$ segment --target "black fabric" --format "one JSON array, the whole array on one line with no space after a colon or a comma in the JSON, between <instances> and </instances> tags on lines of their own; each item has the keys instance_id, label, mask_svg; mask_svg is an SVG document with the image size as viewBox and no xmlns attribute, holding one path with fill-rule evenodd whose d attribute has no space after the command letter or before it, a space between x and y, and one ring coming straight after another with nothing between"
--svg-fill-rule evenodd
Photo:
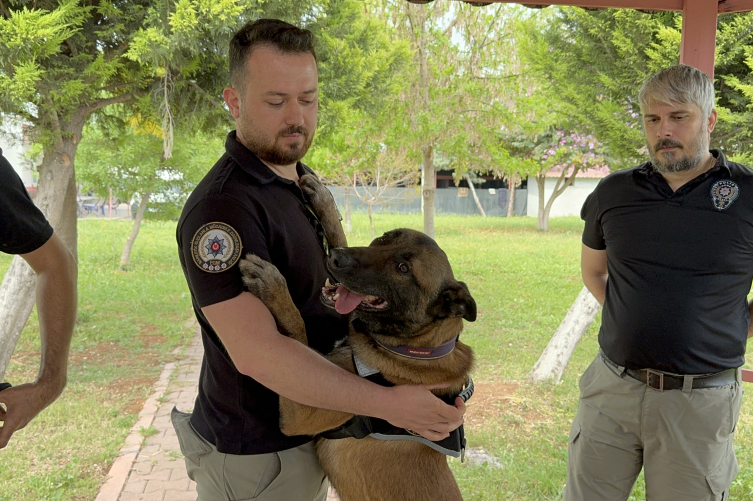
<instances>
[{"instance_id":1,"label":"black fabric","mask_svg":"<svg viewBox=\"0 0 753 501\"><path fill-rule=\"evenodd\" d=\"M300 189L294 182L278 177L236 139L235 132L230 132L226 142L226 152L198 185L187 201L178 224L177 237L181 262L192 296L193 307L201 328L205 352L200 375L199 392L190 422L198 432L221 452L233 454L260 454L289 449L309 441L312 437L286 437L279 429L278 396L251 378L238 372L220 341L201 311L202 307L234 298L244 290L237 263L220 273L208 273L196 265L192 257L191 242L196 231L206 223L220 222L230 226L239 234L242 245L242 255L253 253L274 264L285 278L293 300L305 321L309 345L322 353L330 351L336 341L347 335L347 318L324 306L320 301L321 289L327 278L334 281L326 268L326 254ZM312 172L299 162L298 169L300 175Z\"/></svg>"},{"instance_id":2,"label":"black fabric","mask_svg":"<svg viewBox=\"0 0 753 501\"><path fill-rule=\"evenodd\" d=\"M25 254L36 250L44 244L53 234L52 228L42 213L34 204L22 181L0 150L0 251L10 254Z\"/></svg>"},{"instance_id":3,"label":"black fabric","mask_svg":"<svg viewBox=\"0 0 753 501\"><path fill-rule=\"evenodd\" d=\"M753 171L744 166L728 161L720 151L711 151L717 160L714 167L673 192L662 176L647 163L635 168L613 173L602 180L584 204L581 215L585 222L582 242L591 249L606 250L609 275L598 343L606 356L617 364L632 369L648 368L680 374L702 374L718 372L743 365L749 316L746 298L753 278ZM739 190L738 196L727 208L720 210L715 206L711 193L713 184L721 180L733 181Z\"/></svg>"},{"instance_id":4,"label":"black fabric","mask_svg":"<svg viewBox=\"0 0 753 501\"><path fill-rule=\"evenodd\" d=\"M403 428L399 428L384 420L373 417L356 415L341 426L321 434L324 439L337 439L350 438L361 439L373 434L382 435L398 439L401 437L414 439L418 436ZM454 451L460 455L466 444L463 425L451 432L449 437L433 443L448 451ZM387 387L391 387L395 385L389 381L379 372L364 377L369 381ZM442 395L439 398L449 405L453 405L458 395ZM418 437L428 445L429 440Z\"/></svg>"}]
</instances>

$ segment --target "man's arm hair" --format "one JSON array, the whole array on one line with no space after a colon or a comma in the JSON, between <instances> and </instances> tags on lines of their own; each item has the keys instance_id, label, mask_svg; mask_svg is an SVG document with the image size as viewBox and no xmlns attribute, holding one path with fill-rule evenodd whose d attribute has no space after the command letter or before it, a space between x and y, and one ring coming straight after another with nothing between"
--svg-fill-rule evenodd
<instances>
[{"instance_id":1,"label":"man's arm hair","mask_svg":"<svg viewBox=\"0 0 753 501\"><path fill-rule=\"evenodd\" d=\"M62 393L67 381L67 365L68 353L75 323L77 303L77 267L74 257L57 235L53 233L46 243L36 250L21 256L37 274L36 291L36 299L41 341L41 359L39 375L35 382L13 387L0 392L0 403L5 405L6 411L0 405L0 420L3 424L0 434L0 449L6 446L15 431L22 428Z\"/></svg>"},{"instance_id":2,"label":"man's arm hair","mask_svg":"<svg viewBox=\"0 0 753 501\"><path fill-rule=\"evenodd\" d=\"M53 233L49 240L38 249L22 256L37 274L36 300L40 329L42 356L38 381L58 386L60 393L67 382L67 365L68 353L76 319L77 305L77 264L72 254L59 237Z\"/></svg>"},{"instance_id":3,"label":"man's arm hair","mask_svg":"<svg viewBox=\"0 0 753 501\"><path fill-rule=\"evenodd\" d=\"M582 243L581 262L581 271L584 284L601 305L604 305L608 275L606 250L595 250Z\"/></svg>"},{"instance_id":4,"label":"man's arm hair","mask_svg":"<svg viewBox=\"0 0 753 501\"><path fill-rule=\"evenodd\" d=\"M382 387L347 371L332 363L310 348L278 332L274 318L262 301L247 291L234 298L202 308L204 314L222 342L238 371L252 378L277 393L291 400L311 406L382 418L397 426L411 429L431 440L441 440L461 424L464 410L446 404L429 391L437 386L410 386Z\"/></svg>"}]
</instances>

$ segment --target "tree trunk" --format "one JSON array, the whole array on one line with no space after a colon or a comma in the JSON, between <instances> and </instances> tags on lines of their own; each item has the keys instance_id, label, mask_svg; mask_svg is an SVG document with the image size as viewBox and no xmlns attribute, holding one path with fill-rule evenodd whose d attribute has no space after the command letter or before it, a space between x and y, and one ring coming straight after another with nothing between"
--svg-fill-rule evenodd
<instances>
[{"instance_id":1,"label":"tree trunk","mask_svg":"<svg viewBox=\"0 0 753 501\"><path fill-rule=\"evenodd\" d=\"M472 182L469 175L467 174L466 173L465 177L468 184L478 210L483 217L486 217L485 211L483 209L479 200L476 192Z\"/></svg>"},{"instance_id":2,"label":"tree trunk","mask_svg":"<svg viewBox=\"0 0 753 501\"><path fill-rule=\"evenodd\" d=\"M344 229L345 233L352 233L351 212L351 187L346 185L345 190L344 225Z\"/></svg>"},{"instance_id":3,"label":"tree trunk","mask_svg":"<svg viewBox=\"0 0 753 501\"><path fill-rule=\"evenodd\" d=\"M2 310L3 314L0 317L0 343L0 381L2 379L14 350L21 332L27 321L35 301L34 291L36 282L36 275L27 263L20 256L15 256L0 286L0 305L12 304L12 308Z\"/></svg>"},{"instance_id":4,"label":"tree trunk","mask_svg":"<svg viewBox=\"0 0 753 501\"><path fill-rule=\"evenodd\" d=\"M531 382L538 383L548 380L558 382L561 378L576 346L583 334L591 324L600 310L600 305L593 295L584 286L537 362L527 377Z\"/></svg>"},{"instance_id":5,"label":"tree trunk","mask_svg":"<svg viewBox=\"0 0 753 501\"><path fill-rule=\"evenodd\" d=\"M147 191L142 198L136 215L132 231L125 244L120 260L120 270L126 270L130 260L130 257L133 245L138 235L143 218L143 216L151 194L151 190L147 190Z\"/></svg>"},{"instance_id":6,"label":"tree trunk","mask_svg":"<svg viewBox=\"0 0 753 501\"><path fill-rule=\"evenodd\" d=\"M372 203L367 203L367 211L370 225L371 235L372 242L375 238L375 231L373 222L372 207Z\"/></svg>"},{"instance_id":7,"label":"tree trunk","mask_svg":"<svg viewBox=\"0 0 753 501\"><path fill-rule=\"evenodd\" d=\"M422 207L424 227L424 233L433 239L435 234L434 227L435 183L435 176L433 144L429 143L422 146L423 157L421 181L422 185ZM414 6L416 8L419 30L418 48L419 52L419 94L423 109L429 109L430 98L429 93L428 70L428 55L426 29L427 9Z\"/></svg>"},{"instance_id":8,"label":"tree trunk","mask_svg":"<svg viewBox=\"0 0 753 501\"><path fill-rule=\"evenodd\" d=\"M422 172L422 204L424 228L424 233L434 239L434 210L436 189L435 186L435 171L433 161L433 147L429 145L424 148Z\"/></svg>"},{"instance_id":9,"label":"tree trunk","mask_svg":"<svg viewBox=\"0 0 753 501\"><path fill-rule=\"evenodd\" d=\"M76 257L77 255L77 211L74 160L83 125L83 119L76 116L68 123L61 125L54 116L50 122L59 125L51 132L57 135L57 140L44 149L43 160L39 168L39 179L35 203L49 221L55 232ZM0 338L0 359L8 358L4 363L0 360L0 374L4 372L21 332L30 314L35 298L36 276L20 257L15 257L0 287Z\"/></svg>"},{"instance_id":10,"label":"tree trunk","mask_svg":"<svg viewBox=\"0 0 753 501\"><path fill-rule=\"evenodd\" d=\"M537 230L548 231L548 211L545 211L545 185L546 179L544 175L536 176L536 180L538 188L538 207Z\"/></svg>"},{"instance_id":11,"label":"tree trunk","mask_svg":"<svg viewBox=\"0 0 753 501\"><path fill-rule=\"evenodd\" d=\"M508 184L508 198L507 217L514 217L514 206L515 186L514 181L511 179Z\"/></svg>"}]
</instances>

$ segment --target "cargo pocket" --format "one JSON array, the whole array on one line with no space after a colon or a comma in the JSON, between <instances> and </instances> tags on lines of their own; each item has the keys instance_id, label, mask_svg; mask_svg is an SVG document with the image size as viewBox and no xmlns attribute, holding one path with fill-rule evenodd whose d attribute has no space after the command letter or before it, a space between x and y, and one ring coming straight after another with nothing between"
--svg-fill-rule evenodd
<instances>
[{"instance_id":1,"label":"cargo pocket","mask_svg":"<svg viewBox=\"0 0 753 501\"><path fill-rule=\"evenodd\" d=\"M576 442L579 437L581 433L581 428L576 416L573 422L570 433L569 438L569 445L572 446Z\"/></svg>"},{"instance_id":2,"label":"cargo pocket","mask_svg":"<svg viewBox=\"0 0 753 501\"><path fill-rule=\"evenodd\" d=\"M729 451L725 458L716 469L706 476L706 480L710 489L714 495L719 496L719 501L723 501L727 499L729 494L727 491L739 471L739 467L731 443L730 444Z\"/></svg>"},{"instance_id":3,"label":"cargo pocket","mask_svg":"<svg viewBox=\"0 0 753 501\"><path fill-rule=\"evenodd\" d=\"M193 428L190 423L191 414L179 411L175 406L171 412L171 417L172 423L177 435L181 451L185 458L198 466L200 465L200 457L212 451L211 447Z\"/></svg>"}]
</instances>

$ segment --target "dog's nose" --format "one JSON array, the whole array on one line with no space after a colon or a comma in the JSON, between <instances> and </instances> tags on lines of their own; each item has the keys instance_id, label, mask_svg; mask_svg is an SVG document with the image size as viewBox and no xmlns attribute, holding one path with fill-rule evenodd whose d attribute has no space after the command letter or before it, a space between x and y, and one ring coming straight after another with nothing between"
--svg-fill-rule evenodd
<instances>
[{"instance_id":1,"label":"dog's nose","mask_svg":"<svg viewBox=\"0 0 753 501\"><path fill-rule=\"evenodd\" d=\"M328 267L332 270L343 270L352 267L355 261L352 256L349 255L344 248L335 248L330 250L330 256L328 260Z\"/></svg>"}]
</instances>

